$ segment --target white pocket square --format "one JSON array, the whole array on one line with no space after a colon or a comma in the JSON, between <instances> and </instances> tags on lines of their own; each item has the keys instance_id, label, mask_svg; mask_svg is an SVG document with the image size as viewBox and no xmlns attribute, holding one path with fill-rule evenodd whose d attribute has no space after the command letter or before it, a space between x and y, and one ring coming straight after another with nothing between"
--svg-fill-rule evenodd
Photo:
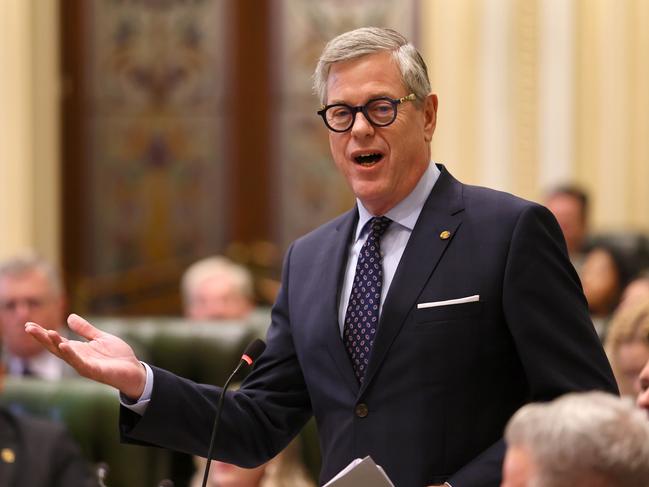
<instances>
[{"instance_id":1,"label":"white pocket square","mask_svg":"<svg viewBox=\"0 0 649 487\"><path fill-rule=\"evenodd\" d=\"M418 309L430 308L444 306L474 302L478 302L480 298L479 294L461 298L440 301L422 303L418 303L417 306Z\"/></svg>"}]
</instances>

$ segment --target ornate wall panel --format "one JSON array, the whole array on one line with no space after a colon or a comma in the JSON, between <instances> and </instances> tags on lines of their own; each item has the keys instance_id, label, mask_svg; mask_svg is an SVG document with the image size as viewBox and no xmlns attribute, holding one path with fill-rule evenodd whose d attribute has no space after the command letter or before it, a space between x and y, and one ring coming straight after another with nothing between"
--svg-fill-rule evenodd
<instances>
[{"instance_id":1,"label":"ornate wall panel","mask_svg":"<svg viewBox=\"0 0 649 487\"><path fill-rule=\"evenodd\" d=\"M143 291L152 275L159 275L150 282L160 287L167 274L176 293L178 271L187 263L210 252L217 252L224 246L228 208L228 194L225 182L228 116L225 107L227 53L226 2L219 0L96 0L89 3L84 21L87 44L83 59L88 72L85 89L86 97L82 119L87 136L83 187L85 196L82 229L87 232L81 260L85 279L82 286L90 307L95 310L128 308L128 299L142 299L142 294L124 291L126 282L140 282Z\"/></svg>"}]
</instances>

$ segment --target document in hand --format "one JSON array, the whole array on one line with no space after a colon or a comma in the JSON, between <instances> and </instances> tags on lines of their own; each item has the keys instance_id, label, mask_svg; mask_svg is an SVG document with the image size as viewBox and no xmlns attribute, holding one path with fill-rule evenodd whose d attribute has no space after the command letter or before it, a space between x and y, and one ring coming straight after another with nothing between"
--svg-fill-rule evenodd
<instances>
[{"instance_id":1,"label":"document in hand","mask_svg":"<svg viewBox=\"0 0 649 487\"><path fill-rule=\"evenodd\" d=\"M395 487L382 468L375 463L369 455L362 459L355 459L332 479L322 487Z\"/></svg>"}]
</instances>

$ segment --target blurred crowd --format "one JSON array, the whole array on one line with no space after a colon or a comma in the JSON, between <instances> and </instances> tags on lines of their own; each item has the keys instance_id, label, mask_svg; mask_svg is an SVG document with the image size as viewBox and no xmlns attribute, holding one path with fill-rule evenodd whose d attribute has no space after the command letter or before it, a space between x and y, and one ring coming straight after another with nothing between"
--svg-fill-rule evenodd
<instances>
[{"instance_id":1,"label":"blurred crowd","mask_svg":"<svg viewBox=\"0 0 649 487\"><path fill-rule=\"evenodd\" d=\"M595 486L649 485L649 420L641 411L649 412L649 241L646 235L631 232L622 234L592 234L589 226L587 193L576 187L565 185L548 193L544 204L554 213L564 234L568 253L582 284L596 333L604 346L623 399L601 393L571 394L547 404L526 405L510 421L506 434L509 449L504 467L503 487L582 485ZM73 370L38 346L24 331L25 322L35 321L47 328L65 332L66 297L62 280L54 265L34 255L20 255L0 263L0 325L4 370L12 376L57 381L76 375ZM231 321L246 318L256 307L254 278L249 269L223 256L211 256L195 263L186 270L180 285L185 317L188 321ZM300 444L295 442L273 460L255 469L245 469L213 461L208 486L270 487L315 485L300 460ZM76 485L98 485L89 475L89 468L72 439L63 431L35 419L37 427L33 436L21 435L21 441L48 444L41 438L60 434L59 444L68 444L66 465L73 469L73 473L53 463L45 481L29 481L36 487L71 485L68 475L77 475ZM4 427L0 438L0 486L12 485L9 480L20 463L17 458L28 455L30 445L16 445L16 435ZM205 459L195 458L196 473L188 485L195 487L201 485ZM18 421L14 413L2 409L2 418L13 425ZM636 405L632 407L626 398L632 398Z\"/></svg>"},{"instance_id":2,"label":"blurred crowd","mask_svg":"<svg viewBox=\"0 0 649 487\"><path fill-rule=\"evenodd\" d=\"M0 263L0 334L4 354L0 371L28 381L32 378L54 381L76 376L73 369L40 347L24 330L25 322L32 321L69 336L65 318L67 310L65 293L61 276L53 265L36 255L26 254L16 256ZM80 450L61 424L31 417L22 411L0 409L0 424L6 422L17 426L0 430L0 486L63 487L81 487L99 485L87 460L82 457ZM252 272L224 256L212 256L201 260L190 266L183 275L180 288L183 300L184 315L188 322L234 323L247 317L256 307ZM299 439L295 439L285 450L272 460L254 469L248 469L212 460L207 487L310 487L315 485L302 464ZM191 479L179 479L176 486L200 487L206 459L194 458L195 473ZM23 434L23 423L28 425L30 434ZM42 469L31 468L32 463L39 461ZM34 478L34 471L41 472Z\"/></svg>"}]
</instances>

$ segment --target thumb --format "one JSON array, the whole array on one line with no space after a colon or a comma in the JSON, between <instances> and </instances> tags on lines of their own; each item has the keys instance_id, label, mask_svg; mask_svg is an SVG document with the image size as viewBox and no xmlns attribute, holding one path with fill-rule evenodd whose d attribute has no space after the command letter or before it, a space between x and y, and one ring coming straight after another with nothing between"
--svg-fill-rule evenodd
<instances>
[{"instance_id":1,"label":"thumb","mask_svg":"<svg viewBox=\"0 0 649 487\"><path fill-rule=\"evenodd\" d=\"M93 340L97 338L102 335L102 332L89 323L88 321L76 314L71 314L68 318L67 322L71 330L80 336L88 340Z\"/></svg>"}]
</instances>

